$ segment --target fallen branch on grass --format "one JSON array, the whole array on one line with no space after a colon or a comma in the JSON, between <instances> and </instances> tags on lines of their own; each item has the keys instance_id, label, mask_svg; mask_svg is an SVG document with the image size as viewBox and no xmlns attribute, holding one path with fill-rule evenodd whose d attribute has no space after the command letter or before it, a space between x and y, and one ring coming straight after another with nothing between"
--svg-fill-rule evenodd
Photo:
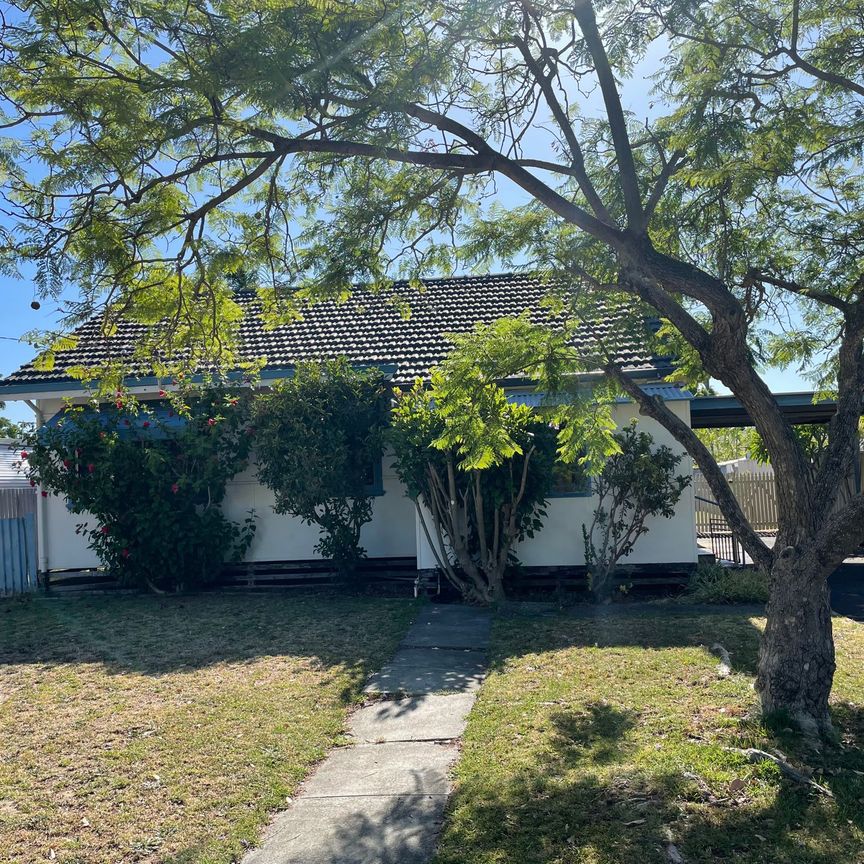
<instances>
[{"instance_id":1,"label":"fallen branch on grass","mask_svg":"<svg viewBox=\"0 0 864 864\"><path fill-rule=\"evenodd\" d=\"M765 751L754 748L723 748L733 752L741 753L752 763L756 764L768 761L778 766L782 774L795 782L810 786L828 797L834 797L832 792L826 787L818 783L806 774L801 772L784 759Z\"/></svg>"}]
</instances>

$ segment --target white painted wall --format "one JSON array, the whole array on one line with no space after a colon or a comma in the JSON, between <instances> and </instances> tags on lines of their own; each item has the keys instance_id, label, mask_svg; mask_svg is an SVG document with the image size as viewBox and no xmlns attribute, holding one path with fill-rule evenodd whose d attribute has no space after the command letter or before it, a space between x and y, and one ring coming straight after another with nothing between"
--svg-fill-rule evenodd
<instances>
[{"instance_id":1,"label":"white painted wall","mask_svg":"<svg viewBox=\"0 0 864 864\"><path fill-rule=\"evenodd\" d=\"M299 560L317 558L314 548L318 538L318 529L302 524L299 519L273 513L273 494L255 480L254 468L250 468L229 484L224 507L227 517L241 521L253 507L258 517L256 535L247 558L251 561ZM413 503L404 495L389 456L385 456L383 471L384 495L374 498L373 520L363 528L361 541L370 557L418 557L418 569L435 567L435 560L418 523ZM590 519L596 500L587 497L551 499L543 531L518 547L517 554L525 566L579 565L584 563L581 526ZM627 563L679 563L696 561L695 523L692 488L684 491L673 518L653 520L646 535L639 540ZM49 569L72 569L98 566L98 558L87 547L85 537L75 534L75 525L87 518L69 513L63 500L50 495L45 503L45 552ZM640 418L634 405L616 405L615 420L622 426L635 417L658 443L665 443L680 452L681 448L662 427L647 418ZM672 410L689 423L689 403L685 401L668 402ZM63 407L61 400L45 400L41 406L47 419ZM689 472L690 460L684 459L678 469L683 473Z\"/></svg>"},{"instance_id":2,"label":"white painted wall","mask_svg":"<svg viewBox=\"0 0 864 864\"><path fill-rule=\"evenodd\" d=\"M550 498L543 529L532 538L519 545L515 552L524 566L576 566L585 564L582 525L589 523L598 500L593 497ZM695 563L697 559L696 535L693 491L691 485L682 494L673 517L652 519L648 523L649 531L638 540L631 555L623 562L629 564L664 563ZM628 424L634 419L651 434L657 444L665 444L676 452L683 453L683 449L664 428L651 419L639 416L637 407L631 404L620 404L614 408L614 418L619 427ZM417 518L418 569L434 568L436 564L434 557ZM689 424L689 401L667 402L670 409ZM678 467L678 473L689 475L691 460L684 457Z\"/></svg>"}]
</instances>

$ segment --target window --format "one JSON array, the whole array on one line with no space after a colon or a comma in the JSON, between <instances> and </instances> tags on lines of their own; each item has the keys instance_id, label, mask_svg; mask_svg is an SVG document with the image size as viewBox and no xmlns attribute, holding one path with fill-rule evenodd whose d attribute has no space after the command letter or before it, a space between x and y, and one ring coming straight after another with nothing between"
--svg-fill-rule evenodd
<instances>
[{"instance_id":1,"label":"window","mask_svg":"<svg viewBox=\"0 0 864 864\"><path fill-rule=\"evenodd\" d=\"M554 479L549 498L586 497L591 496L591 483L590 479L578 463L566 464L556 461L554 469Z\"/></svg>"},{"instance_id":2,"label":"window","mask_svg":"<svg viewBox=\"0 0 864 864\"><path fill-rule=\"evenodd\" d=\"M367 495L374 497L384 495L383 481L382 456L376 457L370 463L365 466L365 476L366 484L363 491Z\"/></svg>"}]
</instances>

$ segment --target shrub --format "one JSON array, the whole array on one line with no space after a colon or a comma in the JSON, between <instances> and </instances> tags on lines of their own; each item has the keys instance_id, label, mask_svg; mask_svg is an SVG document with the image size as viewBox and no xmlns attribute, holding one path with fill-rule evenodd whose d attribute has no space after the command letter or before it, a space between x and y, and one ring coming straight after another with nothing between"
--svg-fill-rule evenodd
<instances>
[{"instance_id":1,"label":"shrub","mask_svg":"<svg viewBox=\"0 0 864 864\"><path fill-rule=\"evenodd\" d=\"M101 561L122 583L164 592L201 586L217 577L223 562L241 560L255 534L253 515L241 525L226 519L221 509L227 482L247 465L249 449L247 398L242 392L216 386L177 396L163 420L146 404L137 405L119 393L113 406L68 407L59 423L26 434L24 444L31 482L42 487L42 493L64 496L71 512L91 515L96 524L86 521L77 526Z\"/></svg>"},{"instance_id":2,"label":"shrub","mask_svg":"<svg viewBox=\"0 0 864 864\"><path fill-rule=\"evenodd\" d=\"M631 553L637 540L649 530L645 523L650 516L671 517L682 492L690 482L690 477L673 475L681 457L666 446L654 447L651 435L630 425L614 435L620 452L609 458L594 482L594 491L599 500L589 527L583 524L582 529L590 587L596 599L605 602L610 599L616 570L620 560Z\"/></svg>"},{"instance_id":3,"label":"shrub","mask_svg":"<svg viewBox=\"0 0 864 864\"><path fill-rule=\"evenodd\" d=\"M751 568L729 568L714 563L700 565L691 577L681 600L685 602L702 603L763 603L768 601L769 591L767 576L761 571Z\"/></svg>"},{"instance_id":4,"label":"shrub","mask_svg":"<svg viewBox=\"0 0 864 864\"><path fill-rule=\"evenodd\" d=\"M255 443L259 480L274 492L276 512L290 514L322 529L315 551L332 560L343 578L350 576L365 553L360 544L360 528L371 519L374 466L382 457L382 434L386 419L383 379L378 369L356 370L344 359L319 363L299 363L292 377L276 383L271 391L258 397L255 408Z\"/></svg>"}]
</instances>

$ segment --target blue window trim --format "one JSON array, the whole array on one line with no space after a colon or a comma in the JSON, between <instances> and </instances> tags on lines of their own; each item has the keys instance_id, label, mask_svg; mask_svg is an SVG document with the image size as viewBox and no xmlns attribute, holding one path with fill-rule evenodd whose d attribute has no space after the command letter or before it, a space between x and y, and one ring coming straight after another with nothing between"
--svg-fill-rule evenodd
<instances>
[{"instance_id":1,"label":"blue window trim","mask_svg":"<svg viewBox=\"0 0 864 864\"><path fill-rule=\"evenodd\" d=\"M373 464L373 479L371 484L367 485L364 489L365 494L374 497L379 497L384 495L385 491L383 487L383 454Z\"/></svg>"}]
</instances>

